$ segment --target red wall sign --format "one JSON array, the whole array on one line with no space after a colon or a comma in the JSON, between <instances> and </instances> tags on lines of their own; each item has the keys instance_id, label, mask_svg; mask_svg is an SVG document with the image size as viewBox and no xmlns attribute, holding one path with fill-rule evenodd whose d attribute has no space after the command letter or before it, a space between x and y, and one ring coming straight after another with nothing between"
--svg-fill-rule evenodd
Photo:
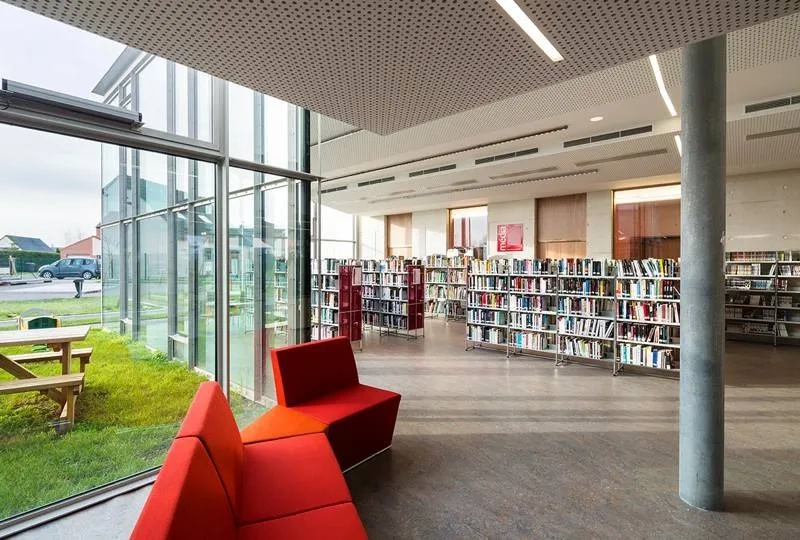
<instances>
[{"instance_id":1,"label":"red wall sign","mask_svg":"<svg viewBox=\"0 0 800 540\"><path fill-rule=\"evenodd\" d=\"M523 251L523 224L502 224L497 226L497 252L510 252Z\"/></svg>"}]
</instances>

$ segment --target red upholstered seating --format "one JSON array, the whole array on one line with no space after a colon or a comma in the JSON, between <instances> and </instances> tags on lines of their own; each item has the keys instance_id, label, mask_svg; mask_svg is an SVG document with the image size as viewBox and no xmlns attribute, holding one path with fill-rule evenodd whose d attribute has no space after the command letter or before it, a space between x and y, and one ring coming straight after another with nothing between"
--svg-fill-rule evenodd
<instances>
[{"instance_id":1,"label":"red upholstered seating","mask_svg":"<svg viewBox=\"0 0 800 540\"><path fill-rule=\"evenodd\" d=\"M366 540L367 536L352 503L329 506L301 514L251 525L241 528L238 535L239 540L254 540L266 538L284 540L314 540L318 539L333 540Z\"/></svg>"},{"instance_id":2,"label":"red upholstered seating","mask_svg":"<svg viewBox=\"0 0 800 540\"><path fill-rule=\"evenodd\" d=\"M334 454L324 433L316 433L252 443L244 445L231 411L218 384L209 382L201 385L175 439L132 536L137 539L164 538L176 539L193 538L367 538ZM326 425L318 421L305 421L305 427Z\"/></svg>"},{"instance_id":3,"label":"red upholstered seating","mask_svg":"<svg viewBox=\"0 0 800 540\"><path fill-rule=\"evenodd\" d=\"M251 443L315 433L325 433L329 425L315 418L286 407L280 406L274 407L255 420L241 431L242 442L246 445Z\"/></svg>"},{"instance_id":4,"label":"red upholstered seating","mask_svg":"<svg viewBox=\"0 0 800 540\"><path fill-rule=\"evenodd\" d=\"M199 440L195 438L174 440L133 532L131 538L137 540L155 540L201 538L236 538L237 526L228 503L227 497L215 468Z\"/></svg>"},{"instance_id":5,"label":"red upholstered seating","mask_svg":"<svg viewBox=\"0 0 800 540\"><path fill-rule=\"evenodd\" d=\"M355 359L349 340L345 336L272 350L272 364L276 386L276 392L279 404L309 415L329 425L327 435L342 470L347 469L391 446L392 438L401 396L393 392L360 384Z\"/></svg>"}]
</instances>

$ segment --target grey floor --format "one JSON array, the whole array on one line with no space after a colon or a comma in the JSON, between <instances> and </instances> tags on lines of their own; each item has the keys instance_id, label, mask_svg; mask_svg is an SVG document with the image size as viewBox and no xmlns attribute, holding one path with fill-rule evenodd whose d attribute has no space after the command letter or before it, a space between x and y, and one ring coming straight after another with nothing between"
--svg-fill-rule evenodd
<instances>
[{"instance_id":1,"label":"grey floor","mask_svg":"<svg viewBox=\"0 0 800 540\"><path fill-rule=\"evenodd\" d=\"M636 375L611 376L607 370L574 365L555 368L548 360L506 357L499 353L476 350L464 352L463 324L428 322L428 337L415 341L368 335L358 361L362 382L396 390L404 395L392 450L348 473L348 482L362 518L372 538L749 538L800 538L800 349L729 342L726 360L726 512L712 513L690 509L677 498L677 381ZM126 538L146 495L143 490L28 533L24 538Z\"/></svg>"}]
</instances>

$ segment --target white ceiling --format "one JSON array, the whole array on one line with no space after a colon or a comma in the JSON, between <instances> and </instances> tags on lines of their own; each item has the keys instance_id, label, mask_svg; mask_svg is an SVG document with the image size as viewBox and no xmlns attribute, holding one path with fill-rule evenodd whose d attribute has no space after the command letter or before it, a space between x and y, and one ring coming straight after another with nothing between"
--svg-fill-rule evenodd
<instances>
[{"instance_id":1,"label":"white ceiling","mask_svg":"<svg viewBox=\"0 0 800 540\"><path fill-rule=\"evenodd\" d=\"M325 203L352 213L379 214L487 203L663 182L663 178L650 178L679 173L680 162L673 136L680 131L680 117L671 118L663 102L647 59L641 59L384 136L362 131L321 118L323 140L345 133L352 133L322 144L321 162L316 144L311 155L313 168L327 178L324 189L347 186L347 190L324 194ZM747 141L748 134L800 127L800 104L746 115L744 105L800 93L800 13L731 33L728 40L728 172L734 174L800 167L800 137L797 133ZM678 49L657 55L673 102L680 113L681 54ZM653 125L653 133L564 150L563 141L644 125ZM589 168L599 170L594 174L499 187L492 185L512 180L564 174ZM538 154L475 166L475 159L533 147L539 148ZM558 127L569 126L564 130L467 151L458 150ZM578 167L583 162L662 149L667 153ZM455 163L457 169L410 178L407 173ZM491 178L511 173L553 168L557 170L497 180ZM359 182L394 176L396 181L357 188ZM604 121L591 123L589 117L603 115ZM472 179L477 183L451 185ZM423 157L444 154L428 160Z\"/></svg>"},{"instance_id":2,"label":"white ceiling","mask_svg":"<svg viewBox=\"0 0 800 540\"><path fill-rule=\"evenodd\" d=\"M644 0L628 1L522 0L518 1L565 58L563 62L551 63L492 0L414 0L392 1L358 0L273 0L222 2L215 0L180 2L169 0L127 1L123 0L4 0L13 4L252 88L377 134L384 135L616 66L696 41L800 11L800 0Z\"/></svg>"}]
</instances>

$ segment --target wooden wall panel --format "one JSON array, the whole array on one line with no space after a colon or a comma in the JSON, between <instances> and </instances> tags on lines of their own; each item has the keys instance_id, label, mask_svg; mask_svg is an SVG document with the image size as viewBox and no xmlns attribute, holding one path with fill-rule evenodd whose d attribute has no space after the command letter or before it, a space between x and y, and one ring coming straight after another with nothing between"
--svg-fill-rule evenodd
<instances>
[{"instance_id":1,"label":"wooden wall panel","mask_svg":"<svg viewBox=\"0 0 800 540\"><path fill-rule=\"evenodd\" d=\"M537 258L564 258L585 257L586 251L586 193L566 196L536 199L536 223L537 247L536 254Z\"/></svg>"},{"instance_id":2,"label":"wooden wall panel","mask_svg":"<svg viewBox=\"0 0 800 540\"><path fill-rule=\"evenodd\" d=\"M386 215L386 236L387 256L399 256L410 257L412 244L412 213L405 214Z\"/></svg>"},{"instance_id":3,"label":"wooden wall panel","mask_svg":"<svg viewBox=\"0 0 800 540\"><path fill-rule=\"evenodd\" d=\"M537 238L538 242L586 241L586 193L557 197L536 199Z\"/></svg>"}]
</instances>

